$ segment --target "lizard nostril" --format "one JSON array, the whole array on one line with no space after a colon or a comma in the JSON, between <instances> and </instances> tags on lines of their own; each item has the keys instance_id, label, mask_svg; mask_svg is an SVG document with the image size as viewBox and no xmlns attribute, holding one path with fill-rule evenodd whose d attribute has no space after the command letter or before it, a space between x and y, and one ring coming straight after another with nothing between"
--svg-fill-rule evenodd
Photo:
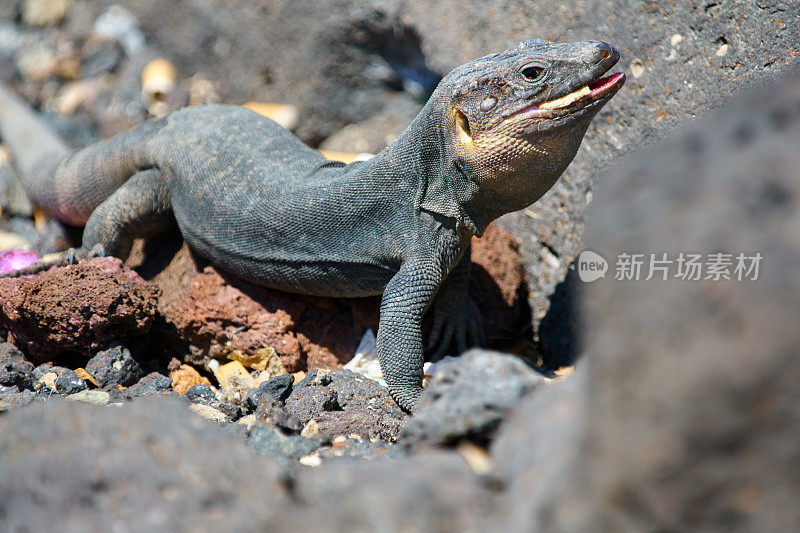
<instances>
[{"instance_id":1,"label":"lizard nostril","mask_svg":"<svg viewBox=\"0 0 800 533\"><path fill-rule=\"evenodd\" d=\"M607 50L602 50L601 52L601 56L603 59L607 59L611 57L611 53Z\"/></svg>"}]
</instances>

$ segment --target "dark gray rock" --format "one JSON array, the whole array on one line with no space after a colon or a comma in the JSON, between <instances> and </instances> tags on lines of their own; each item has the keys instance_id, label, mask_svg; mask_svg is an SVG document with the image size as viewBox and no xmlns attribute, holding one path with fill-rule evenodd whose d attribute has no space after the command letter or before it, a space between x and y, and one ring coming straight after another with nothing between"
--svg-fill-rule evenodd
<instances>
[{"instance_id":1,"label":"dark gray rock","mask_svg":"<svg viewBox=\"0 0 800 533\"><path fill-rule=\"evenodd\" d=\"M246 530L259 529L268 523L281 524L280 514L291 512L292 505L283 486L281 468L275 463L252 452L245 444L214 424L187 412L186 404L161 400L140 400L118 408L55 400L0 416L0 510L6 530L47 530L58 516L59 529L67 531L105 530L112 526L128 531L159 530Z\"/></svg>"},{"instance_id":2,"label":"dark gray rock","mask_svg":"<svg viewBox=\"0 0 800 533\"><path fill-rule=\"evenodd\" d=\"M290 396L286 399L285 406L286 412L296 416L303 425L317 415L325 411L329 411L342 410L337 401L337 394L333 389L327 386L319 385L313 385L309 383L304 386L300 384L294 388Z\"/></svg>"},{"instance_id":3,"label":"dark gray rock","mask_svg":"<svg viewBox=\"0 0 800 533\"><path fill-rule=\"evenodd\" d=\"M34 365L26 360L23 354L14 345L7 343L0 343L0 385L9 387L13 386L17 386L21 388L32 388L34 383L33 376Z\"/></svg>"},{"instance_id":4,"label":"dark gray rock","mask_svg":"<svg viewBox=\"0 0 800 533\"><path fill-rule=\"evenodd\" d=\"M46 399L55 394L73 394L81 391L86 390L87 386L84 380L79 377L73 370L56 365L48 364L43 364L34 368L31 374L34 388L42 398ZM55 374L56 378L52 382L52 386L47 384L51 382L41 379L48 374Z\"/></svg>"},{"instance_id":5,"label":"dark gray rock","mask_svg":"<svg viewBox=\"0 0 800 533\"><path fill-rule=\"evenodd\" d=\"M338 404L345 410L354 409L369 409L399 420L403 419L407 416L397 405L388 393L388 389L361 375L346 369L338 369L330 371L331 383L331 388L336 392Z\"/></svg>"},{"instance_id":6,"label":"dark gray rock","mask_svg":"<svg viewBox=\"0 0 800 533\"><path fill-rule=\"evenodd\" d=\"M384 441L393 442L397 440L400 434L401 424L401 419L387 416L376 410L364 408L358 408L339 411L328 411L317 414L312 419L319 434L329 439L344 435L345 436L357 435L366 439L379 439Z\"/></svg>"},{"instance_id":7,"label":"dark gray rock","mask_svg":"<svg viewBox=\"0 0 800 533\"><path fill-rule=\"evenodd\" d=\"M800 498L800 458L795 447L800 437L800 406L797 383L800 378L800 335L795 316L800 304L800 243L797 238L800 214L800 76L784 84L767 88L720 110L717 116L610 171L592 210L590 248L611 262L610 274L586 287L584 312L587 329L585 363L575 372L576 383L561 383L536 391L508 421L492 450L498 472L509 486L504 512L512 529L538 525L541 529L578 531L623 530L784 531L800 523L800 511L786 502ZM700 281L676 280L676 264L667 280L658 275L647 281L614 280L614 264L620 253L632 251L674 255L681 253L732 253L731 280L706 279L708 259L705 255ZM736 280L736 254L762 254L758 280Z\"/></svg>"},{"instance_id":8,"label":"dark gray rock","mask_svg":"<svg viewBox=\"0 0 800 533\"><path fill-rule=\"evenodd\" d=\"M223 401L218 403L215 407L225 414L231 421L235 421L239 419L247 413L247 410L240 405L231 402L227 402Z\"/></svg>"},{"instance_id":9,"label":"dark gray rock","mask_svg":"<svg viewBox=\"0 0 800 533\"><path fill-rule=\"evenodd\" d=\"M99 352L87 362L85 369L97 382L100 387L116 384L127 387L134 384L143 376L143 372L138 362L132 357L128 348L121 345L115 345L107 349Z\"/></svg>"},{"instance_id":10,"label":"dark gray rock","mask_svg":"<svg viewBox=\"0 0 800 533\"><path fill-rule=\"evenodd\" d=\"M275 428L266 426L262 424L255 424L248 430L247 441L248 445L261 454L269 456L277 456L289 459L298 459L314 451L322 445L321 440L310 438L304 438L297 435L287 435Z\"/></svg>"},{"instance_id":11,"label":"dark gray rock","mask_svg":"<svg viewBox=\"0 0 800 533\"><path fill-rule=\"evenodd\" d=\"M474 349L457 358L448 358L438 363L436 373L421 398L416 413L406 421L403 430L403 442L407 444L452 444L465 437L483 444L490 440L496 428L507 412L521 397L546 380L515 356L482 350Z\"/></svg>"},{"instance_id":12,"label":"dark gray rock","mask_svg":"<svg viewBox=\"0 0 800 533\"><path fill-rule=\"evenodd\" d=\"M87 389L87 385L85 381L78 376L73 370L65 369L58 374L58 379L55 381L56 389L60 394L68 395L77 393Z\"/></svg>"},{"instance_id":13,"label":"dark gray rock","mask_svg":"<svg viewBox=\"0 0 800 533\"><path fill-rule=\"evenodd\" d=\"M279 428L285 432L291 434L299 434L305 425L305 422L295 414L286 411L283 405L270 397L264 395L258 407L254 413L256 420L267 425Z\"/></svg>"},{"instance_id":14,"label":"dark gray rock","mask_svg":"<svg viewBox=\"0 0 800 533\"><path fill-rule=\"evenodd\" d=\"M329 441L337 436L354 434L370 438L392 441L398 440L400 423L406 416L389 396L388 390L375 382L349 370L341 369L322 371L314 369L294 387L285 404L285 411L300 421L301 428L313 420L315 424L315 434ZM273 415L281 410L268 405L265 409ZM258 418L262 407L256 410ZM261 415L260 419L271 420Z\"/></svg>"},{"instance_id":15,"label":"dark gray rock","mask_svg":"<svg viewBox=\"0 0 800 533\"><path fill-rule=\"evenodd\" d=\"M172 379L158 372L151 372L151 373L140 379L135 386L148 390L156 391L160 392L172 390Z\"/></svg>"},{"instance_id":16,"label":"dark gray rock","mask_svg":"<svg viewBox=\"0 0 800 533\"><path fill-rule=\"evenodd\" d=\"M284 401L291 394L294 377L290 374L284 374L273 377L248 392L245 399L245 405L250 411L254 411L262 401L262 396L267 395L271 398L280 401Z\"/></svg>"},{"instance_id":17,"label":"dark gray rock","mask_svg":"<svg viewBox=\"0 0 800 533\"><path fill-rule=\"evenodd\" d=\"M198 403L215 407L219 404L213 391L208 385L202 384L196 384L189 389L183 396L191 403Z\"/></svg>"},{"instance_id":18,"label":"dark gray rock","mask_svg":"<svg viewBox=\"0 0 800 533\"><path fill-rule=\"evenodd\" d=\"M172 379L164 375L157 372L152 372L145 376L132 386L121 389L114 385L106 387L106 391L110 393L112 402L128 401L139 398L152 398L179 397L178 393L172 389Z\"/></svg>"},{"instance_id":19,"label":"dark gray rock","mask_svg":"<svg viewBox=\"0 0 800 533\"><path fill-rule=\"evenodd\" d=\"M82 70L82 77L88 78L104 74L113 71L119 64L123 57L122 51L116 43L102 42L89 49L85 46L83 52L86 56Z\"/></svg>"}]
</instances>

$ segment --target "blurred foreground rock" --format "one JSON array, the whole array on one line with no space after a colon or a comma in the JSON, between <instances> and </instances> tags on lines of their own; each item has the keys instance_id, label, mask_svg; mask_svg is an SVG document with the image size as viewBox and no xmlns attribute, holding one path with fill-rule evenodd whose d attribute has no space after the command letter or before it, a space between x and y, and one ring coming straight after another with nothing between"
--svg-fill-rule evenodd
<instances>
[{"instance_id":1,"label":"blurred foreground rock","mask_svg":"<svg viewBox=\"0 0 800 533\"><path fill-rule=\"evenodd\" d=\"M66 531L111 529L146 530L166 528L176 530L219 528L238 530L248 529L255 523L272 519L289 505L289 497L282 485L280 468L256 455L221 429L187 412L185 407L176 402L138 401L120 408L91 406L83 403L53 401L0 417L0 491L5 495L0 502L0 513L8 530L46 530L57 519Z\"/></svg>"}]
</instances>

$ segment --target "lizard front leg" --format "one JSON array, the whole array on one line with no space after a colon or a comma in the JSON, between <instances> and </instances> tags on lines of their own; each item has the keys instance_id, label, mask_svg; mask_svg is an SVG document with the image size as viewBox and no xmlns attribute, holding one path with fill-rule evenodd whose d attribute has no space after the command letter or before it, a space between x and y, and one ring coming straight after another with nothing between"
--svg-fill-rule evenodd
<instances>
[{"instance_id":1,"label":"lizard front leg","mask_svg":"<svg viewBox=\"0 0 800 533\"><path fill-rule=\"evenodd\" d=\"M422 383L424 358L422 336L422 316L432 303L443 277L443 271L439 262L432 259L415 258L406 262L387 285L382 300L377 341L377 350L383 375L389 387L390 394L403 409L413 413L422 390Z\"/></svg>"},{"instance_id":2,"label":"lizard front leg","mask_svg":"<svg viewBox=\"0 0 800 533\"><path fill-rule=\"evenodd\" d=\"M455 339L458 353L463 353L471 346L480 346L483 342L483 325L478 308L469 293L471 262L471 247L468 247L463 256L447 277L435 299L434 306L434 319L426 350L434 352L430 359L435 361L443 357Z\"/></svg>"}]
</instances>

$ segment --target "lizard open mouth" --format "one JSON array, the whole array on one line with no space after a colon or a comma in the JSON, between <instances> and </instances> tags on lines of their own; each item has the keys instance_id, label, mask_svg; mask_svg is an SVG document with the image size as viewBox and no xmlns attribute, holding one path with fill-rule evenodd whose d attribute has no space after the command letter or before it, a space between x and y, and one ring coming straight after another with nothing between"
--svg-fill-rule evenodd
<instances>
[{"instance_id":1,"label":"lizard open mouth","mask_svg":"<svg viewBox=\"0 0 800 533\"><path fill-rule=\"evenodd\" d=\"M547 118L565 115L588 106L593 103L610 98L621 88L625 80L625 75L621 73L616 73L612 75L600 78L577 90L556 99L529 106L516 113L531 118Z\"/></svg>"}]
</instances>

